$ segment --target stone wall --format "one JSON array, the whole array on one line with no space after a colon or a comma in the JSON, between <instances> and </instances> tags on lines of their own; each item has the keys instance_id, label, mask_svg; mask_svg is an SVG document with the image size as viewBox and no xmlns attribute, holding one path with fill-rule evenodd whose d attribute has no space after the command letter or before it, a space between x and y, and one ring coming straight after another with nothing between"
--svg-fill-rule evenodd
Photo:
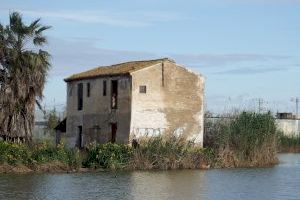
<instances>
[{"instance_id":1,"label":"stone wall","mask_svg":"<svg viewBox=\"0 0 300 200\"><path fill-rule=\"evenodd\" d=\"M83 144L85 145L94 141L102 143L110 141L111 137L111 123L117 123L116 142L123 143L128 143L130 121L131 99L130 93L131 89L131 78L128 76L113 76L111 77L108 76L91 79L87 79L79 81L67 82L67 124L66 143L70 146L75 146L78 142L79 139L78 126L82 126L83 130ZM118 109L111 109L111 80L118 80ZM83 83L83 110L77 110L77 83ZM106 92L106 96L103 96L103 81L106 80L107 87ZM87 97L87 83L90 83L90 97Z\"/></svg>"}]
</instances>

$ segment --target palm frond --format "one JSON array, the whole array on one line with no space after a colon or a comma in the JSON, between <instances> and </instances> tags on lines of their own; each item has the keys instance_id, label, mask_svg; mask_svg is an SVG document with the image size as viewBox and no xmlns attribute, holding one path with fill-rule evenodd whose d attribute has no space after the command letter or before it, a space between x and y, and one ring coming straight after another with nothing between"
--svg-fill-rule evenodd
<instances>
[{"instance_id":1,"label":"palm frond","mask_svg":"<svg viewBox=\"0 0 300 200\"><path fill-rule=\"evenodd\" d=\"M34 37L33 42L33 44L37 46L41 46L47 42L46 37L40 36L36 36L38 37Z\"/></svg>"},{"instance_id":2,"label":"palm frond","mask_svg":"<svg viewBox=\"0 0 300 200\"><path fill-rule=\"evenodd\" d=\"M43 108L40 101L37 99L36 98L35 102L39 109L40 110L42 111L44 115L46 114L46 110L44 109Z\"/></svg>"},{"instance_id":3,"label":"palm frond","mask_svg":"<svg viewBox=\"0 0 300 200\"><path fill-rule=\"evenodd\" d=\"M23 24L21 15L17 12L14 12L10 14L9 20L9 24L10 28L14 33L18 33L23 27Z\"/></svg>"},{"instance_id":4,"label":"palm frond","mask_svg":"<svg viewBox=\"0 0 300 200\"><path fill-rule=\"evenodd\" d=\"M37 18L39 19L34 20L28 27L33 30L34 30L38 29L41 25L39 23L41 19L42 18Z\"/></svg>"},{"instance_id":5,"label":"palm frond","mask_svg":"<svg viewBox=\"0 0 300 200\"><path fill-rule=\"evenodd\" d=\"M43 26L39 28L35 31L35 35L36 33L37 35L41 33L46 30L50 29L52 27L50 26Z\"/></svg>"}]
</instances>

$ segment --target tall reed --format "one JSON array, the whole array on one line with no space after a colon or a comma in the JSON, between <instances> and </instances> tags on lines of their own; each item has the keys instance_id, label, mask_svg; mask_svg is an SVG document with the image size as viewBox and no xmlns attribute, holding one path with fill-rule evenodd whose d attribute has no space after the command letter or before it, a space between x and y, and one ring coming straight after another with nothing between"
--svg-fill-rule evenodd
<instances>
[{"instance_id":1,"label":"tall reed","mask_svg":"<svg viewBox=\"0 0 300 200\"><path fill-rule=\"evenodd\" d=\"M279 151L283 153L300 153L300 136L288 136L281 134L280 137L280 146Z\"/></svg>"},{"instance_id":2,"label":"tall reed","mask_svg":"<svg viewBox=\"0 0 300 200\"><path fill-rule=\"evenodd\" d=\"M276 126L275 120L271 113L265 113L243 112L230 117L216 120L210 128L206 128L207 132L206 141L205 145L214 148L218 153L217 157L218 161L217 164L221 167L242 167L263 166L272 165L278 162L277 157L277 144L278 132Z\"/></svg>"},{"instance_id":3,"label":"tall reed","mask_svg":"<svg viewBox=\"0 0 300 200\"><path fill-rule=\"evenodd\" d=\"M183 137L178 137L171 135L164 135L166 136L151 137L140 140L140 146L133 151L133 156L129 164L129 168L134 169L191 169L208 167L213 161L214 157L214 153L208 149L204 149L196 144L192 141L188 141Z\"/></svg>"}]
</instances>

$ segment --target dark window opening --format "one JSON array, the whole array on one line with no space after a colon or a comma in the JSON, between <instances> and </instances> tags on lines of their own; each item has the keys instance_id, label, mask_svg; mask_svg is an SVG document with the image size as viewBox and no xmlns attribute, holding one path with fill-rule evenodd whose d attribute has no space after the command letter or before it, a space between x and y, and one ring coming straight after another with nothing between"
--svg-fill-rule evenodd
<instances>
[{"instance_id":1,"label":"dark window opening","mask_svg":"<svg viewBox=\"0 0 300 200\"><path fill-rule=\"evenodd\" d=\"M90 83L87 83L87 97L90 97Z\"/></svg>"},{"instance_id":2,"label":"dark window opening","mask_svg":"<svg viewBox=\"0 0 300 200\"><path fill-rule=\"evenodd\" d=\"M112 80L111 83L111 107L112 109L116 109L117 108L118 92L118 81L116 80Z\"/></svg>"},{"instance_id":3,"label":"dark window opening","mask_svg":"<svg viewBox=\"0 0 300 200\"><path fill-rule=\"evenodd\" d=\"M106 96L107 91L106 93L107 89L107 83L105 79L103 82L103 96Z\"/></svg>"},{"instance_id":4,"label":"dark window opening","mask_svg":"<svg viewBox=\"0 0 300 200\"><path fill-rule=\"evenodd\" d=\"M83 85L84 84L80 83L78 85L77 97L78 95L78 110L82 110L83 106Z\"/></svg>"},{"instance_id":5,"label":"dark window opening","mask_svg":"<svg viewBox=\"0 0 300 200\"><path fill-rule=\"evenodd\" d=\"M116 137L117 127L117 123L111 123L111 138L110 142L113 143L117 142L116 141Z\"/></svg>"},{"instance_id":6,"label":"dark window opening","mask_svg":"<svg viewBox=\"0 0 300 200\"><path fill-rule=\"evenodd\" d=\"M79 148L83 148L83 139L82 126L78 126L78 140L77 147Z\"/></svg>"},{"instance_id":7,"label":"dark window opening","mask_svg":"<svg viewBox=\"0 0 300 200\"><path fill-rule=\"evenodd\" d=\"M144 85L140 86L139 87L139 93L146 93L146 86Z\"/></svg>"}]
</instances>

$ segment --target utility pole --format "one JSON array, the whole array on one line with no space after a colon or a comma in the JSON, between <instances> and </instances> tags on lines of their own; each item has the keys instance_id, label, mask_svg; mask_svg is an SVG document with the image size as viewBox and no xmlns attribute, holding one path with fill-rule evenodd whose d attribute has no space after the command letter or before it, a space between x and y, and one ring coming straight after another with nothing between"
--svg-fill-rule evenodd
<instances>
[{"instance_id":1,"label":"utility pole","mask_svg":"<svg viewBox=\"0 0 300 200\"><path fill-rule=\"evenodd\" d=\"M261 113L262 109L262 107L264 102L265 101L261 98L256 99L258 100L258 112Z\"/></svg>"},{"instance_id":2,"label":"utility pole","mask_svg":"<svg viewBox=\"0 0 300 200\"><path fill-rule=\"evenodd\" d=\"M299 102L299 98L297 97L295 101L296 101L296 118L298 118L298 108Z\"/></svg>"},{"instance_id":3,"label":"utility pole","mask_svg":"<svg viewBox=\"0 0 300 200\"><path fill-rule=\"evenodd\" d=\"M295 114L297 119L298 117L298 111L300 99L299 97L294 97L296 98L292 98L291 101L295 102L296 106L296 111Z\"/></svg>"}]
</instances>

